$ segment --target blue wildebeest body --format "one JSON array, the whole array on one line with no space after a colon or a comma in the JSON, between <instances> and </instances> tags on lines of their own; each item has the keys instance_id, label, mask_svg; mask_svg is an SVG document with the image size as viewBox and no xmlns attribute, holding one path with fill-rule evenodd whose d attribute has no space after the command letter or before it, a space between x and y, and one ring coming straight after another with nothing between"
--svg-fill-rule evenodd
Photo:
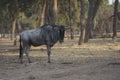
<instances>
[{"instance_id":1,"label":"blue wildebeest body","mask_svg":"<svg viewBox=\"0 0 120 80\"><path fill-rule=\"evenodd\" d=\"M20 59L22 64L23 53L25 52L29 62L31 62L29 55L29 53L31 45L34 46L46 45L47 49L48 57L48 62L50 62L50 58L51 48L58 40L60 43L63 42L64 38L64 34L65 28L63 26L55 25L44 25L40 28L29 30L23 31L20 35Z\"/></svg>"}]
</instances>

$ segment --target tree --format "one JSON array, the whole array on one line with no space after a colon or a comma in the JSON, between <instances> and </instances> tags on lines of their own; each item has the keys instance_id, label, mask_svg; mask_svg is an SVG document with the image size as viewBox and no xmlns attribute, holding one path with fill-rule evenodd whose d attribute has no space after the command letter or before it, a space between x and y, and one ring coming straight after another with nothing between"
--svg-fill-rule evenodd
<instances>
[{"instance_id":1,"label":"tree","mask_svg":"<svg viewBox=\"0 0 120 80\"><path fill-rule=\"evenodd\" d=\"M118 0L115 0L114 8L114 12L113 23L113 37L112 35L113 40L116 39L117 35L116 27L117 19L118 7Z\"/></svg>"},{"instance_id":2,"label":"tree","mask_svg":"<svg viewBox=\"0 0 120 80\"><path fill-rule=\"evenodd\" d=\"M70 31L71 39L74 39L72 25L73 27L73 18L72 15L73 17L72 13L73 15L73 10L71 8L73 1L74 0L69 0L69 21Z\"/></svg>"},{"instance_id":3,"label":"tree","mask_svg":"<svg viewBox=\"0 0 120 80\"><path fill-rule=\"evenodd\" d=\"M43 4L42 11L40 17L40 21L39 19L40 23L39 21L40 24L38 25L42 26L44 24L45 16L46 3L46 0L44 0L42 6Z\"/></svg>"},{"instance_id":4,"label":"tree","mask_svg":"<svg viewBox=\"0 0 120 80\"><path fill-rule=\"evenodd\" d=\"M47 3L45 13L45 23L48 24L53 24L53 26L56 22L57 14L57 0L47 0L46 5Z\"/></svg>"},{"instance_id":5,"label":"tree","mask_svg":"<svg viewBox=\"0 0 120 80\"><path fill-rule=\"evenodd\" d=\"M101 3L103 4L101 4L97 14L96 15L95 20L94 24L95 22L94 27L94 37L95 35L98 36L96 35L101 34L102 37L103 35L104 32L108 33L105 31L106 29L110 31L107 32L111 32L111 30L112 20L111 15L113 15L113 9L112 11L113 7L112 6L108 4L107 0L106 0Z\"/></svg>"},{"instance_id":6,"label":"tree","mask_svg":"<svg viewBox=\"0 0 120 80\"><path fill-rule=\"evenodd\" d=\"M53 17L55 18L53 18L56 25L57 19L57 12L58 6L57 8L58 4L57 6L57 0L54 0L53 13Z\"/></svg>"},{"instance_id":7,"label":"tree","mask_svg":"<svg viewBox=\"0 0 120 80\"><path fill-rule=\"evenodd\" d=\"M80 44L78 45L85 43L83 42L88 42L89 38L92 38L92 35L93 31L92 30L94 26L94 19L96 15L97 11L102 0L88 0L89 4L88 11L87 20L85 20L85 1L84 0L80 0L81 7L81 11L80 14L81 12L80 19L81 31L81 35L80 35L78 44Z\"/></svg>"},{"instance_id":8,"label":"tree","mask_svg":"<svg viewBox=\"0 0 120 80\"><path fill-rule=\"evenodd\" d=\"M19 12L19 5L18 0L10 1L5 0L7 1L4 3L6 7L7 7L9 12L12 25L11 28L12 29L11 34L12 34L11 38L13 41L15 34L16 24L17 20L16 22L17 18L17 16Z\"/></svg>"},{"instance_id":9,"label":"tree","mask_svg":"<svg viewBox=\"0 0 120 80\"><path fill-rule=\"evenodd\" d=\"M85 21L86 23L85 16L85 0L80 0L81 7L80 16L80 23L81 33L79 38L78 45L82 45L84 43L85 35Z\"/></svg>"},{"instance_id":10,"label":"tree","mask_svg":"<svg viewBox=\"0 0 120 80\"><path fill-rule=\"evenodd\" d=\"M1 7L1 12L6 12L7 14L5 15L9 18L8 19L4 17L4 18L6 21L7 24L8 22L11 23L12 26L9 26L12 28L10 28L12 36L11 37L12 41L14 39L16 27L16 23L19 22L17 20L20 10L20 6L21 4L20 3L24 4L22 2L23 0L18 1L20 0L14 0L10 1L8 0L5 0L1 1L2 6L1 4L2 9ZM2 15L4 15L3 13ZM25 9L25 8L24 7L24 9Z\"/></svg>"},{"instance_id":11,"label":"tree","mask_svg":"<svg viewBox=\"0 0 120 80\"><path fill-rule=\"evenodd\" d=\"M34 0L26 1L28 0L24 1L26 0L15 0L11 1L8 1L9 6L8 7L11 17L12 25L12 34L11 39L13 40L14 39L16 27L18 27L18 29L20 29L19 26L20 27L20 23L19 20L20 22L19 17L19 13L23 11L24 13L28 13L32 6L36 4L36 1ZM18 26L16 26L17 24Z\"/></svg>"},{"instance_id":12,"label":"tree","mask_svg":"<svg viewBox=\"0 0 120 80\"><path fill-rule=\"evenodd\" d=\"M88 0L89 3L88 16L86 24L86 28L85 37L85 42L88 42L89 38L92 38L93 30L92 29L94 25L94 19L95 17L100 4L102 1L103 0Z\"/></svg>"}]
</instances>

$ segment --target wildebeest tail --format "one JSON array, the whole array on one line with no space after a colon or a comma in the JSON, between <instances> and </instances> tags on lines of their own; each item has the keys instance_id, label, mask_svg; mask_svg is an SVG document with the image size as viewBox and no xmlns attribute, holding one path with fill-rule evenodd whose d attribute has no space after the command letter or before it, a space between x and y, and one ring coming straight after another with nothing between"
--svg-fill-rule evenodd
<instances>
[{"instance_id":1,"label":"wildebeest tail","mask_svg":"<svg viewBox=\"0 0 120 80\"><path fill-rule=\"evenodd\" d=\"M23 48L21 38L21 34L20 37L20 42L19 53L19 58L21 58L23 54Z\"/></svg>"}]
</instances>

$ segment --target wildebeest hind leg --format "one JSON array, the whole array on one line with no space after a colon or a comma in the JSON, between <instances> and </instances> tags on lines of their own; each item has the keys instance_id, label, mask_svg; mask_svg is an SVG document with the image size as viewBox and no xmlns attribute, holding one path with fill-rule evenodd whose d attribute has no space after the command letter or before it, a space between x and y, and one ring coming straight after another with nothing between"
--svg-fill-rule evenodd
<instances>
[{"instance_id":1,"label":"wildebeest hind leg","mask_svg":"<svg viewBox=\"0 0 120 80\"><path fill-rule=\"evenodd\" d=\"M22 65L23 61L23 54L21 54L20 58L20 62Z\"/></svg>"},{"instance_id":2,"label":"wildebeest hind leg","mask_svg":"<svg viewBox=\"0 0 120 80\"><path fill-rule=\"evenodd\" d=\"M24 53L23 48L20 52L19 59L21 64L22 62L23 64L23 55Z\"/></svg>"}]
</instances>

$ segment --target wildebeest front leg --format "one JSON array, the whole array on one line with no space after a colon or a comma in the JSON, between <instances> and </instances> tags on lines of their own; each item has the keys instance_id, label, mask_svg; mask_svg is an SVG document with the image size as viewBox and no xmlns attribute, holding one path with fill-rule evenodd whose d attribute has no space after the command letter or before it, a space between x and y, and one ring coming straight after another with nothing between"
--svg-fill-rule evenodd
<instances>
[{"instance_id":1,"label":"wildebeest front leg","mask_svg":"<svg viewBox=\"0 0 120 80\"><path fill-rule=\"evenodd\" d=\"M29 62L30 64L31 62L29 54L30 50L30 46L28 46L25 51L26 56Z\"/></svg>"},{"instance_id":2,"label":"wildebeest front leg","mask_svg":"<svg viewBox=\"0 0 120 80\"><path fill-rule=\"evenodd\" d=\"M50 60L51 48L48 44L47 46L47 50L48 58L48 63L52 62Z\"/></svg>"}]
</instances>

